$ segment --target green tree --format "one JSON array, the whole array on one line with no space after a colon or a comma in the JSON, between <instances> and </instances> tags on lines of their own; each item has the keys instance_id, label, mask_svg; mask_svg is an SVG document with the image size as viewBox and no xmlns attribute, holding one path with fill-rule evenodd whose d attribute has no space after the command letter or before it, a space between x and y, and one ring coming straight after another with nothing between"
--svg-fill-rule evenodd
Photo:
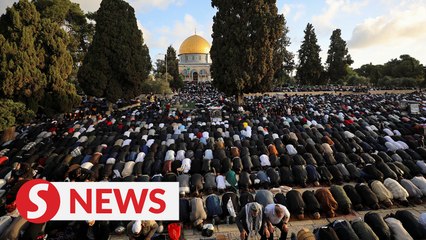
<instances>
[{"instance_id":1,"label":"green tree","mask_svg":"<svg viewBox=\"0 0 426 240\"><path fill-rule=\"evenodd\" d=\"M370 83L374 85L377 85L379 81L383 76L383 65L374 65L372 63L366 64L365 64L360 67L361 68L355 69L355 72L359 75L367 78L370 79Z\"/></svg>"},{"instance_id":2,"label":"green tree","mask_svg":"<svg viewBox=\"0 0 426 240\"><path fill-rule=\"evenodd\" d=\"M80 8L79 4L71 2L70 0L34 0L33 2L40 13L42 18L48 18L52 21L60 25L69 34L70 40L68 48L73 58L73 72L70 77L75 79L78 71L78 68L81 64L92 40L94 32L94 24L88 22L86 14Z\"/></svg>"},{"instance_id":3,"label":"green tree","mask_svg":"<svg viewBox=\"0 0 426 240\"><path fill-rule=\"evenodd\" d=\"M161 60L156 62L157 66L157 75L161 75L166 73L166 72L172 76L172 78L170 81L170 87L175 90L182 88L184 84L183 80L180 76L178 66L179 61L176 55L176 50L171 46L169 46L167 50L167 54L165 56L164 60ZM166 65L167 62L167 67Z\"/></svg>"},{"instance_id":4,"label":"green tree","mask_svg":"<svg viewBox=\"0 0 426 240\"><path fill-rule=\"evenodd\" d=\"M331 83L336 83L345 78L347 74L346 67L352 65L353 61L348 53L348 49L345 41L341 37L341 30L339 29L334 30L330 39L331 40L326 63L328 67L328 71Z\"/></svg>"},{"instance_id":5,"label":"green tree","mask_svg":"<svg viewBox=\"0 0 426 240\"><path fill-rule=\"evenodd\" d=\"M242 104L243 100L243 94L251 92L261 92L269 90L273 84L273 78L276 71L274 63L274 54L278 45L277 43L283 32L284 17L278 13L275 0L265 1L237 0L232 1L212 0L212 7L218 8L213 20L213 32L212 37L213 41L210 53L212 61L211 72L214 86L215 86L226 94L236 96L237 104Z\"/></svg>"},{"instance_id":6,"label":"green tree","mask_svg":"<svg viewBox=\"0 0 426 240\"><path fill-rule=\"evenodd\" d=\"M49 19L42 19L39 14L34 5L26 0L21 0L8 9L0 18L0 98L11 99L17 102L21 102L26 103L27 107L35 111L41 111L48 114L70 111L72 107L79 103L80 99L76 92L74 85L68 82L68 77L72 70L72 58L67 49L69 41L67 34L61 29L59 25L53 22Z\"/></svg>"},{"instance_id":7,"label":"green tree","mask_svg":"<svg viewBox=\"0 0 426 240\"><path fill-rule=\"evenodd\" d=\"M299 58L299 64L297 70L297 77L302 85L313 85L326 84L326 82L320 81L322 73L323 69L320 58L319 54L321 50L319 45L317 43L317 39L314 28L312 24L308 23L304 31L305 35L301 46L298 52Z\"/></svg>"},{"instance_id":8,"label":"green tree","mask_svg":"<svg viewBox=\"0 0 426 240\"><path fill-rule=\"evenodd\" d=\"M10 127L20 124L28 122L35 116L34 112L26 108L25 104L19 102L15 102L11 100L7 99L0 99L0 132L5 130Z\"/></svg>"},{"instance_id":9,"label":"green tree","mask_svg":"<svg viewBox=\"0 0 426 240\"><path fill-rule=\"evenodd\" d=\"M286 21L283 16L283 30L280 38L277 42L277 47L275 48L274 59L275 69L275 73L274 78L280 82L285 81L289 79L289 74L294 68L294 54L287 49L291 43L290 39L288 36L289 29L288 29Z\"/></svg>"},{"instance_id":10,"label":"green tree","mask_svg":"<svg viewBox=\"0 0 426 240\"><path fill-rule=\"evenodd\" d=\"M419 80L423 79L423 65L416 59L408 55L401 55L399 59L393 59L384 64L383 73L384 76L389 76L395 78L413 78Z\"/></svg>"},{"instance_id":11,"label":"green tree","mask_svg":"<svg viewBox=\"0 0 426 240\"><path fill-rule=\"evenodd\" d=\"M151 69L151 64L148 47L144 43L142 33L137 26L134 10L128 3L122 0L103 0L95 18L96 22L95 34L91 45L78 72L78 79L82 88L87 95L99 97L104 97L113 102L121 98L133 98L139 95L142 91L143 83L147 78Z\"/></svg>"}]
</instances>

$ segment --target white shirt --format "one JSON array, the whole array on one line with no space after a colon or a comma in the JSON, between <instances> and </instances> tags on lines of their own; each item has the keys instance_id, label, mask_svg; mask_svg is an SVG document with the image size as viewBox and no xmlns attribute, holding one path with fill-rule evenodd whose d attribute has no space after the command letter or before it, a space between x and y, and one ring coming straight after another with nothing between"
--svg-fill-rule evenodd
<instances>
[{"instance_id":1,"label":"white shirt","mask_svg":"<svg viewBox=\"0 0 426 240\"><path fill-rule=\"evenodd\" d=\"M128 139L124 140L124 141L122 145L122 147L130 145L130 143L133 141L131 139Z\"/></svg>"},{"instance_id":2,"label":"white shirt","mask_svg":"<svg viewBox=\"0 0 426 240\"><path fill-rule=\"evenodd\" d=\"M209 138L209 132L206 132L206 131L202 133L202 136L207 139Z\"/></svg>"},{"instance_id":3,"label":"white shirt","mask_svg":"<svg viewBox=\"0 0 426 240\"><path fill-rule=\"evenodd\" d=\"M386 142L385 145L388 150L388 151L392 151L393 152L397 150L398 150L398 146L395 144L391 142Z\"/></svg>"},{"instance_id":4,"label":"white shirt","mask_svg":"<svg viewBox=\"0 0 426 240\"><path fill-rule=\"evenodd\" d=\"M390 217L384 219L386 223L389 227L390 228L392 233L395 240L414 240L403 226L401 222L394 218Z\"/></svg>"},{"instance_id":5,"label":"white shirt","mask_svg":"<svg viewBox=\"0 0 426 240\"><path fill-rule=\"evenodd\" d=\"M422 191L423 195L426 195L426 179L422 176L417 176L411 179L411 180L413 183L415 185Z\"/></svg>"},{"instance_id":6,"label":"white shirt","mask_svg":"<svg viewBox=\"0 0 426 240\"><path fill-rule=\"evenodd\" d=\"M184 160L185 156L185 150L178 150L176 157L176 160L180 160L180 161Z\"/></svg>"},{"instance_id":7,"label":"white shirt","mask_svg":"<svg viewBox=\"0 0 426 240\"><path fill-rule=\"evenodd\" d=\"M226 189L225 178L223 175L218 175L216 178L216 184L218 189Z\"/></svg>"},{"instance_id":8,"label":"white shirt","mask_svg":"<svg viewBox=\"0 0 426 240\"><path fill-rule=\"evenodd\" d=\"M287 144L286 147L286 149L290 156L293 156L297 154L297 150L295 148L292 144Z\"/></svg>"},{"instance_id":9,"label":"white shirt","mask_svg":"<svg viewBox=\"0 0 426 240\"><path fill-rule=\"evenodd\" d=\"M391 136L395 135L389 128L385 128L384 130L383 128L383 132L387 133L386 134L386 135Z\"/></svg>"},{"instance_id":10,"label":"white shirt","mask_svg":"<svg viewBox=\"0 0 426 240\"><path fill-rule=\"evenodd\" d=\"M172 150L168 150L166 153L164 161L165 159L165 161L170 160L175 160L175 152Z\"/></svg>"},{"instance_id":11,"label":"white shirt","mask_svg":"<svg viewBox=\"0 0 426 240\"><path fill-rule=\"evenodd\" d=\"M264 212L269 221L274 225L278 224L282 219L286 224L288 222L290 217L290 213L286 207L280 204L268 204L265 208ZM284 214L283 218L278 218L275 213L275 206L277 205L283 210Z\"/></svg>"},{"instance_id":12,"label":"white shirt","mask_svg":"<svg viewBox=\"0 0 426 240\"><path fill-rule=\"evenodd\" d=\"M263 154L258 158L260 159L260 163L262 167L265 166L270 166L271 164L269 158L270 157L265 154Z\"/></svg>"},{"instance_id":13,"label":"white shirt","mask_svg":"<svg viewBox=\"0 0 426 240\"><path fill-rule=\"evenodd\" d=\"M136 163L139 162L143 162L144 160L144 158L146 154L144 152L140 152L140 154L139 152L135 161Z\"/></svg>"},{"instance_id":14,"label":"white shirt","mask_svg":"<svg viewBox=\"0 0 426 240\"><path fill-rule=\"evenodd\" d=\"M152 147L151 146L154 142L156 140L152 139L151 139L147 140L146 146L147 145L148 147Z\"/></svg>"},{"instance_id":15,"label":"white shirt","mask_svg":"<svg viewBox=\"0 0 426 240\"><path fill-rule=\"evenodd\" d=\"M213 153L211 149L207 149L205 150L204 159L208 160L212 160L213 158Z\"/></svg>"},{"instance_id":16,"label":"white shirt","mask_svg":"<svg viewBox=\"0 0 426 240\"><path fill-rule=\"evenodd\" d=\"M182 161L182 163L181 168L183 169L183 173L188 173L190 171L191 165L191 159L187 158L184 158Z\"/></svg>"},{"instance_id":17,"label":"white shirt","mask_svg":"<svg viewBox=\"0 0 426 240\"><path fill-rule=\"evenodd\" d=\"M124 134L124 136L130 137L130 133L132 133L130 131L126 131Z\"/></svg>"}]
</instances>

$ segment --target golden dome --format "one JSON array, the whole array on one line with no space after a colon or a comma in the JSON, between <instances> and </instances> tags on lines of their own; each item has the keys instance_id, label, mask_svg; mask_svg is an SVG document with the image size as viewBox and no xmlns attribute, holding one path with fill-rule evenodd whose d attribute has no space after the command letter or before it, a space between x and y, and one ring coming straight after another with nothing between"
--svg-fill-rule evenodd
<instances>
[{"instance_id":1,"label":"golden dome","mask_svg":"<svg viewBox=\"0 0 426 240\"><path fill-rule=\"evenodd\" d=\"M207 40L197 35L193 35L184 40L180 47L179 51L179 55L184 54L208 54L210 50L210 45Z\"/></svg>"}]
</instances>

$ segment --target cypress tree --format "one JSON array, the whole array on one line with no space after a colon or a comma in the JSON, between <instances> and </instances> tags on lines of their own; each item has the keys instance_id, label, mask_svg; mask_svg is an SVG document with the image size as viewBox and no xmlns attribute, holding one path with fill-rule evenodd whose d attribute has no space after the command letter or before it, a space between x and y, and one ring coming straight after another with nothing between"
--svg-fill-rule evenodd
<instances>
[{"instance_id":1,"label":"cypress tree","mask_svg":"<svg viewBox=\"0 0 426 240\"><path fill-rule=\"evenodd\" d=\"M96 22L95 33L92 44L89 49L79 70L78 75L78 79L82 88L87 95L99 97L104 97L113 102L121 98L133 98L142 93L143 81L146 80L151 69L151 62L148 48L144 43L142 33L138 28L133 8L126 2L122 0L103 0L95 18Z\"/></svg>"},{"instance_id":2,"label":"cypress tree","mask_svg":"<svg viewBox=\"0 0 426 240\"><path fill-rule=\"evenodd\" d=\"M292 70L294 67L294 54L288 50L289 45L290 47L291 42L289 37L288 36L289 29L288 29L285 18L283 18L283 30L280 38L277 42L278 45L275 50L274 56L275 72L275 76L273 76L277 79L281 79L285 77L289 77L287 72Z\"/></svg>"},{"instance_id":3,"label":"cypress tree","mask_svg":"<svg viewBox=\"0 0 426 240\"><path fill-rule=\"evenodd\" d=\"M308 23L306 28L304 31L305 35L301 46L298 52L299 56L299 65L297 69L297 77L302 85L310 85L325 84L320 82L321 74L323 70L321 63L321 59L319 55L320 51L321 51L320 47L317 43L317 38L312 24Z\"/></svg>"},{"instance_id":4,"label":"cypress tree","mask_svg":"<svg viewBox=\"0 0 426 240\"><path fill-rule=\"evenodd\" d=\"M35 6L26 0L21 0L8 9L0 18L0 98L12 99L13 101L25 103L27 107L35 111L41 110L43 112L49 114L70 111L72 107L79 103L80 99L76 92L74 85L68 82L68 77L72 70L73 59L67 50L69 39L66 33L62 30L58 24L54 23L49 19L42 19Z\"/></svg>"},{"instance_id":5,"label":"cypress tree","mask_svg":"<svg viewBox=\"0 0 426 240\"><path fill-rule=\"evenodd\" d=\"M330 39L331 40L326 63L327 63L328 67L328 73L331 83L335 84L343 81L347 74L347 66L351 65L353 62L350 55L348 53L348 49L345 41L341 37L341 30L339 29L334 30Z\"/></svg>"},{"instance_id":6,"label":"cypress tree","mask_svg":"<svg viewBox=\"0 0 426 240\"><path fill-rule=\"evenodd\" d=\"M167 73L171 75L172 78L170 82L170 87L175 90L182 88L184 84L182 79L179 73L178 64L179 61L176 55L176 50L171 46L169 46L167 50L167 55L166 53L167 61Z\"/></svg>"},{"instance_id":7,"label":"cypress tree","mask_svg":"<svg viewBox=\"0 0 426 240\"><path fill-rule=\"evenodd\" d=\"M244 93L255 92L261 92L270 90L273 82L273 77L275 73L274 54L278 45L277 41L282 36L284 19L282 15L278 14L275 0L261 0L257 1L245 0L236 0L230 1L216 0L212 0L212 6L217 8L217 12L213 18L213 32L212 36L213 40L212 47L210 52L212 61L211 72L213 80L213 84L227 95L235 95L237 104L242 104Z\"/></svg>"}]
</instances>

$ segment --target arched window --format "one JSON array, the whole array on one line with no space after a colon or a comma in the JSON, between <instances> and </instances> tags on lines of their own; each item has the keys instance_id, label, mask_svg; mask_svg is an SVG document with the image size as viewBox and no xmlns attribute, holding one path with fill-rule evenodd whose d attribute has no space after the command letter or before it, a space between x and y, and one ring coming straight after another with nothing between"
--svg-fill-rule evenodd
<instances>
[{"instance_id":1,"label":"arched window","mask_svg":"<svg viewBox=\"0 0 426 240\"><path fill-rule=\"evenodd\" d=\"M207 75L207 71L204 69L200 70L200 73L198 73L202 76L206 76Z\"/></svg>"}]
</instances>

